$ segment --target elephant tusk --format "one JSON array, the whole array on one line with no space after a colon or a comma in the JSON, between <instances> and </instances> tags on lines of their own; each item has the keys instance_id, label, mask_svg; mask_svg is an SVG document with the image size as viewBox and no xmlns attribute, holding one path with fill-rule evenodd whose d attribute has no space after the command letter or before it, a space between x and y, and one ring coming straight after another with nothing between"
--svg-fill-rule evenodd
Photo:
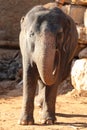
<instances>
[{"instance_id":1,"label":"elephant tusk","mask_svg":"<svg viewBox=\"0 0 87 130\"><path fill-rule=\"evenodd\" d=\"M57 70L56 66L52 73L53 77L54 75L55 77Z\"/></svg>"}]
</instances>

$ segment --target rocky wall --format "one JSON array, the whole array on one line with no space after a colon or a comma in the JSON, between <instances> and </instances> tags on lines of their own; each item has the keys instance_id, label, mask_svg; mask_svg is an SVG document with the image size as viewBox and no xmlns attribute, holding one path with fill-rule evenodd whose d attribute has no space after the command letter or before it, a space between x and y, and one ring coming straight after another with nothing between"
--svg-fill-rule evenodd
<instances>
[{"instance_id":1,"label":"rocky wall","mask_svg":"<svg viewBox=\"0 0 87 130\"><path fill-rule=\"evenodd\" d=\"M0 40L9 40L13 41L14 40L18 40L18 37L20 29L20 20L22 16L26 14L26 12L28 12L30 8L31 8L35 5L44 4L50 1L51 0L0 0Z\"/></svg>"}]
</instances>

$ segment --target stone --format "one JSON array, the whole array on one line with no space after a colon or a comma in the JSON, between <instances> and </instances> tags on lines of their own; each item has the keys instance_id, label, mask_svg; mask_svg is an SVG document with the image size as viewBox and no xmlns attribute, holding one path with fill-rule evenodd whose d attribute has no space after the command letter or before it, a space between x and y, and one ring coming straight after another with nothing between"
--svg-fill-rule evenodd
<instances>
[{"instance_id":1,"label":"stone","mask_svg":"<svg viewBox=\"0 0 87 130\"><path fill-rule=\"evenodd\" d=\"M87 4L87 0L65 0L65 3L70 4L74 4L86 6Z\"/></svg>"},{"instance_id":2,"label":"stone","mask_svg":"<svg viewBox=\"0 0 87 130\"><path fill-rule=\"evenodd\" d=\"M86 26L87 22L87 7L85 6L70 4L68 5L66 5L62 6L62 10L71 17L72 17L72 18L76 24L78 35L78 43L82 44L86 44L87 46L87 24Z\"/></svg>"},{"instance_id":3,"label":"stone","mask_svg":"<svg viewBox=\"0 0 87 130\"><path fill-rule=\"evenodd\" d=\"M50 2L50 0L0 0L0 32L1 30L0 35L1 33L0 38L2 40L10 40L12 41L16 39L18 40L20 29L20 23L21 17L25 15L25 13L29 11L29 9L30 9L34 6L40 4L44 4Z\"/></svg>"},{"instance_id":4,"label":"stone","mask_svg":"<svg viewBox=\"0 0 87 130\"><path fill-rule=\"evenodd\" d=\"M87 47L83 49L79 52L78 56L80 59L83 58L87 58Z\"/></svg>"},{"instance_id":5,"label":"stone","mask_svg":"<svg viewBox=\"0 0 87 130\"><path fill-rule=\"evenodd\" d=\"M19 70L22 66L21 62L21 58L20 51L18 50L10 49L12 50L8 49L0 49L0 81L5 80L16 80L17 74Z\"/></svg>"},{"instance_id":6,"label":"stone","mask_svg":"<svg viewBox=\"0 0 87 130\"><path fill-rule=\"evenodd\" d=\"M71 81L73 86L77 91L79 95L80 93L80 95L84 93L86 93L87 95L87 58L82 58L84 59L79 59L73 62L72 68L71 71Z\"/></svg>"},{"instance_id":7,"label":"stone","mask_svg":"<svg viewBox=\"0 0 87 130\"><path fill-rule=\"evenodd\" d=\"M84 13L84 25L87 29L87 8L86 11Z\"/></svg>"}]
</instances>

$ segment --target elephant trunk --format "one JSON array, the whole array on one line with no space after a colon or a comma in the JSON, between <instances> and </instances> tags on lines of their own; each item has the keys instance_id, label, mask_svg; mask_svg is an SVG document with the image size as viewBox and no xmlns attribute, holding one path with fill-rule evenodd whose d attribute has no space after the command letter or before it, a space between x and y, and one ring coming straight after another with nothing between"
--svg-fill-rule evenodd
<instances>
[{"instance_id":1,"label":"elephant trunk","mask_svg":"<svg viewBox=\"0 0 87 130\"><path fill-rule=\"evenodd\" d=\"M55 53L50 51L50 53L49 51L45 57L44 56L43 65L43 69L41 73L40 71L40 75L43 75L41 76L44 83L48 85L51 85L55 83L57 77L56 76L57 72L57 68L56 67L58 66L55 66Z\"/></svg>"},{"instance_id":2,"label":"elephant trunk","mask_svg":"<svg viewBox=\"0 0 87 130\"><path fill-rule=\"evenodd\" d=\"M47 40L48 38L46 40L46 42L42 42L41 45L40 45L37 47L35 47L39 49L36 49L38 54L36 54L37 58L35 59L39 59L36 61L38 71L41 78L44 84L49 85L53 85L55 82L57 78L58 70L58 58L57 54L58 54L56 51L55 47L53 43L54 43L52 38L52 36L50 40Z\"/></svg>"}]
</instances>

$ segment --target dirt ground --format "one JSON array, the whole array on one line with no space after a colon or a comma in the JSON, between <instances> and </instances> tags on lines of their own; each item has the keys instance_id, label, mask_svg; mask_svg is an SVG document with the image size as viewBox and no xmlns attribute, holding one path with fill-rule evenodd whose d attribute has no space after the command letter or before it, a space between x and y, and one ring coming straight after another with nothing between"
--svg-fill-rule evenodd
<instances>
[{"instance_id":1,"label":"dirt ground","mask_svg":"<svg viewBox=\"0 0 87 130\"><path fill-rule=\"evenodd\" d=\"M21 126L17 124L17 122L20 116L22 100L22 88L17 88L13 90L9 90L9 91L7 94L6 92L1 94L0 97L0 130L87 130L87 98L85 97L80 97L73 95L75 94L70 94L73 92L69 92L66 94L61 95L57 96L56 105L56 116L57 120L56 124L52 125L40 125L38 122L40 116L39 115L39 108L35 106L34 116L35 118L35 125L31 126Z\"/></svg>"}]
</instances>

